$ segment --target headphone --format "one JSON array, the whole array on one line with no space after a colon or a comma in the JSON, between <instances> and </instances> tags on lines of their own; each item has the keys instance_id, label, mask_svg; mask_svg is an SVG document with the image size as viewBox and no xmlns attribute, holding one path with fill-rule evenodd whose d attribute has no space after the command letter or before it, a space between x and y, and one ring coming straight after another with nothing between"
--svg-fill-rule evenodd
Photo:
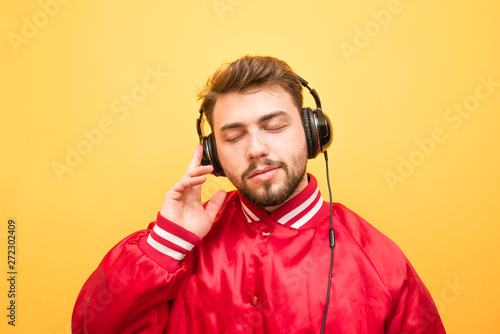
<instances>
[{"instance_id":1,"label":"headphone","mask_svg":"<svg viewBox=\"0 0 500 334\"><path fill-rule=\"evenodd\" d=\"M316 109L307 108L302 108L302 123L305 131L308 153L308 159L313 159L325 151L331 144L333 137L331 123L327 115L322 113L320 98L316 91L310 88L307 81L297 75L297 77L303 87L307 88L315 101ZM204 135L203 128L205 118L203 117L204 111L200 107L199 114L197 121L197 130L201 146L203 147L203 155L201 165L213 165L213 174L217 176L226 176L220 162L217 151L215 140L213 133L207 136Z\"/></svg>"}]
</instances>

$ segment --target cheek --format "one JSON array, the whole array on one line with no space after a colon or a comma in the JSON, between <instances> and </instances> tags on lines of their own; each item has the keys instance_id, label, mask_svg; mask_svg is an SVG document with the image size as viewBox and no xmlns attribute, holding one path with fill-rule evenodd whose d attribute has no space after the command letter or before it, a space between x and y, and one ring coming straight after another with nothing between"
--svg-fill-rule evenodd
<instances>
[{"instance_id":1,"label":"cheek","mask_svg":"<svg viewBox=\"0 0 500 334\"><path fill-rule=\"evenodd\" d=\"M238 166L242 165L242 150L234 146L230 148L221 147L217 147L219 160L221 164L224 169L230 169L234 171L238 169Z\"/></svg>"},{"instance_id":2,"label":"cheek","mask_svg":"<svg viewBox=\"0 0 500 334\"><path fill-rule=\"evenodd\" d=\"M280 150L286 148L297 152L301 149L307 146L305 134L303 127L300 127L293 130L295 131L291 131L277 140L272 141L274 144L279 146Z\"/></svg>"}]
</instances>

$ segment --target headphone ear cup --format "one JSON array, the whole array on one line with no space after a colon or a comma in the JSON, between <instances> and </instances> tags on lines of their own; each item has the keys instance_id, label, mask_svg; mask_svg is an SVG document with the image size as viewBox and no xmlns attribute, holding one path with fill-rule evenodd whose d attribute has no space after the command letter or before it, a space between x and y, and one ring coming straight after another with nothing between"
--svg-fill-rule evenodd
<instances>
[{"instance_id":1,"label":"headphone ear cup","mask_svg":"<svg viewBox=\"0 0 500 334\"><path fill-rule=\"evenodd\" d=\"M321 153L322 152L323 152L327 149L328 149L332 142L333 138L333 132L330 119L327 115L321 112L322 113L317 114L318 122L318 140Z\"/></svg>"},{"instance_id":2,"label":"headphone ear cup","mask_svg":"<svg viewBox=\"0 0 500 334\"><path fill-rule=\"evenodd\" d=\"M309 108L302 108L302 115L303 125L305 132L307 144L308 154L308 159L313 159L318 155L319 151L316 147L315 143L317 142L317 132L313 124L313 111Z\"/></svg>"},{"instance_id":3,"label":"headphone ear cup","mask_svg":"<svg viewBox=\"0 0 500 334\"><path fill-rule=\"evenodd\" d=\"M200 137L200 145L201 145L203 149L203 153L201 163L202 166L210 165L212 164L211 161L209 149L207 141L208 137Z\"/></svg>"},{"instance_id":4,"label":"headphone ear cup","mask_svg":"<svg viewBox=\"0 0 500 334\"><path fill-rule=\"evenodd\" d=\"M213 173L217 176L226 176L220 163L219 159L216 145L213 133L211 133L208 137L204 137L206 138L206 149L210 157L210 161L212 166L213 166ZM205 149L204 147L204 151L205 153Z\"/></svg>"}]
</instances>

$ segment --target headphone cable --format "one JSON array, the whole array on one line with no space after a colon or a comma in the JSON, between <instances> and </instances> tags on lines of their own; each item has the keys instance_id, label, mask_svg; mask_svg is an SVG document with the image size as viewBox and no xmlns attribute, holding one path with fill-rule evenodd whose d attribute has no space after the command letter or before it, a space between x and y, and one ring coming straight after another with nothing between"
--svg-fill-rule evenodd
<instances>
[{"instance_id":1,"label":"headphone cable","mask_svg":"<svg viewBox=\"0 0 500 334\"><path fill-rule=\"evenodd\" d=\"M331 285L331 281L333 272L334 252L335 242L335 235L333 227L333 210L332 195L329 176L328 159L327 151L325 149L324 154L326 165L326 172L330 203L330 220L329 241L331 249L331 256L329 276L328 283L326 301L323 318L321 330L321 334L323 334L326 322L327 315L330 296Z\"/></svg>"}]
</instances>

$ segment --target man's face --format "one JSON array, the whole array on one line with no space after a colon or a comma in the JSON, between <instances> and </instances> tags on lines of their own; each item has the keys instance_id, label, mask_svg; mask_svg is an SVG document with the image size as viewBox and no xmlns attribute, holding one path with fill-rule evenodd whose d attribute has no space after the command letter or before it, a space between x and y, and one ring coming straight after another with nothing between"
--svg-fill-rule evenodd
<instances>
[{"instance_id":1,"label":"man's face","mask_svg":"<svg viewBox=\"0 0 500 334\"><path fill-rule=\"evenodd\" d=\"M213 130L217 146L220 162L228 178L233 184L247 199L268 211L272 211L304 189L307 185L306 167L307 163L307 148L304 130L299 112L292 99L291 95L279 86L267 86L265 87L252 89L245 93L228 93L219 97L215 105L213 115Z\"/></svg>"}]
</instances>

